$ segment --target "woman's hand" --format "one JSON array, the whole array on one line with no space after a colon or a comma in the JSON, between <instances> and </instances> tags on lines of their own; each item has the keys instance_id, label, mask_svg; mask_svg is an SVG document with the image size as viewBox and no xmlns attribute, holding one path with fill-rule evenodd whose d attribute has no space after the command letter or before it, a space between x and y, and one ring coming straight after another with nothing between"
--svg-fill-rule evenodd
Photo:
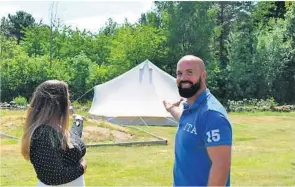
<instances>
[{"instance_id":1,"label":"woman's hand","mask_svg":"<svg viewBox=\"0 0 295 187\"><path fill-rule=\"evenodd\" d=\"M87 168L87 163L85 159L84 161L83 157L80 162L80 163L82 166L84 170L84 174L85 173Z\"/></svg>"},{"instance_id":2,"label":"woman's hand","mask_svg":"<svg viewBox=\"0 0 295 187\"><path fill-rule=\"evenodd\" d=\"M79 120L83 121L84 120L82 116L77 114L73 114L74 121L75 120Z\"/></svg>"}]
</instances>

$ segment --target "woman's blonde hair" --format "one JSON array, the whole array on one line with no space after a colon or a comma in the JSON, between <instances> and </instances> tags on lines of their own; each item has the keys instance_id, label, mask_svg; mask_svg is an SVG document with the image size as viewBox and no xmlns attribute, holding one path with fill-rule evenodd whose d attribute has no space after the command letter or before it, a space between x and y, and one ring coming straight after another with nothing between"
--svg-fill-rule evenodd
<instances>
[{"instance_id":1,"label":"woman's blonde hair","mask_svg":"<svg viewBox=\"0 0 295 187\"><path fill-rule=\"evenodd\" d=\"M21 154L26 160L30 160L30 148L31 138L36 128L42 125L50 125L54 126L51 122L54 120L58 121L60 126L60 130L62 135L60 139L61 144L61 148L65 150L67 147L71 147L69 133L69 95L68 86L65 82L57 80L48 80L39 85L36 89L34 93L28 109L26 118L23 129L23 135L21 145Z\"/></svg>"}]
</instances>

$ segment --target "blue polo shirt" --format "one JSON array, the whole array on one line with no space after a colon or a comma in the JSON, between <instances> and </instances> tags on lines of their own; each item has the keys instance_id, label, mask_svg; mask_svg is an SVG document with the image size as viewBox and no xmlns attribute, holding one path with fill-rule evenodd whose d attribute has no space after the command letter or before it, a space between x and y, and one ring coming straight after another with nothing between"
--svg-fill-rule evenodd
<instances>
[{"instance_id":1,"label":"blue polo shirt","mask_svg":"<svg viewBox=\"0 0 295 187\"><path fill-rule=\"evenodd\" d=\"M181 116L175 138L175 160L173 172L174 178L174 186L207 186L212 163L206 149L207 146L226 145L232 145L232 129L225 109L219 101L210 93L209 89L206 89L191 106L184 104L184 110ZM228 176L227 186L230 186L230 173Z\"/></svg>"}]
</instances>

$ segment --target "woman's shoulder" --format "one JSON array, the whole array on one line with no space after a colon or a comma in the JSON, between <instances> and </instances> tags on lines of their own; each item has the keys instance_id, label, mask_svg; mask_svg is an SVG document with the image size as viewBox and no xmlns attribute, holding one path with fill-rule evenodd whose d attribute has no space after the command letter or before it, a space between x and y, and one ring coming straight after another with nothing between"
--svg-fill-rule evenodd
<instances>
[{"instance_id":1,"label":"woman's shoulder","mask_svg":"<svg viewBox=\"0 0 295 187\"><path fill-rule=\"evenodd\" d=\"M59 134L57 130L53 127L51 125L43 124L45 125L41 125L35 129L33 134L32 136L32 140L44 141L48 142L46 141L53 142L51 141L55 140L54 142L59 139Z\"/></svg>"},{"instance_id":2,"label":"woman's shoulder","mask_svg":"<svg viewBox=\"0 0 295 187\"><path fill-rule=\"evenodd\" d=\"M49 135L51 133L57 133L57 132L51 125L43 124L45 125L41 125L37 127L34 131L33 136L37 136L38 137L42 135L44 136L45 135Z\"/></svg>"}]
</instances>

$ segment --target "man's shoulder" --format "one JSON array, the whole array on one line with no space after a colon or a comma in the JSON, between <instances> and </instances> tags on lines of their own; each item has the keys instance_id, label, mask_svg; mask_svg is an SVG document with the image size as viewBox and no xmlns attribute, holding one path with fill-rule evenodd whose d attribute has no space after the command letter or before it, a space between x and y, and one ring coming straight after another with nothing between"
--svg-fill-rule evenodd
<instances>
[{"instance_id":1,"label":"man's shoulder","mask_svg":"<svg viewBox=\"0 0 295 187\"><path fill-rule=\"evenodd\" d=\"M214 95L210 94L207 99L206 106L204 107L204 111L203 113L205 114L212 113L210 114L214 113L224 115L222 116L227 117L228 115L228 114L225 108L220 102Z\"/></svg>"},{"instance_id":2,"label":"man's shoulder","mask_svg":"<svg viewBox=\"0 0 295 187\"><path fill-rule=\"evenodd\" d=\"M215 125L221 126L225 125L226 126L231 126L231 123L227 112L225 108L214 96L210 94L209 97L208 97L205 105L207 105L203 108L202 115L202 122L205 122L203 123L211 125L215 123L217 124Z\"/></svg>"}]
</instances>

